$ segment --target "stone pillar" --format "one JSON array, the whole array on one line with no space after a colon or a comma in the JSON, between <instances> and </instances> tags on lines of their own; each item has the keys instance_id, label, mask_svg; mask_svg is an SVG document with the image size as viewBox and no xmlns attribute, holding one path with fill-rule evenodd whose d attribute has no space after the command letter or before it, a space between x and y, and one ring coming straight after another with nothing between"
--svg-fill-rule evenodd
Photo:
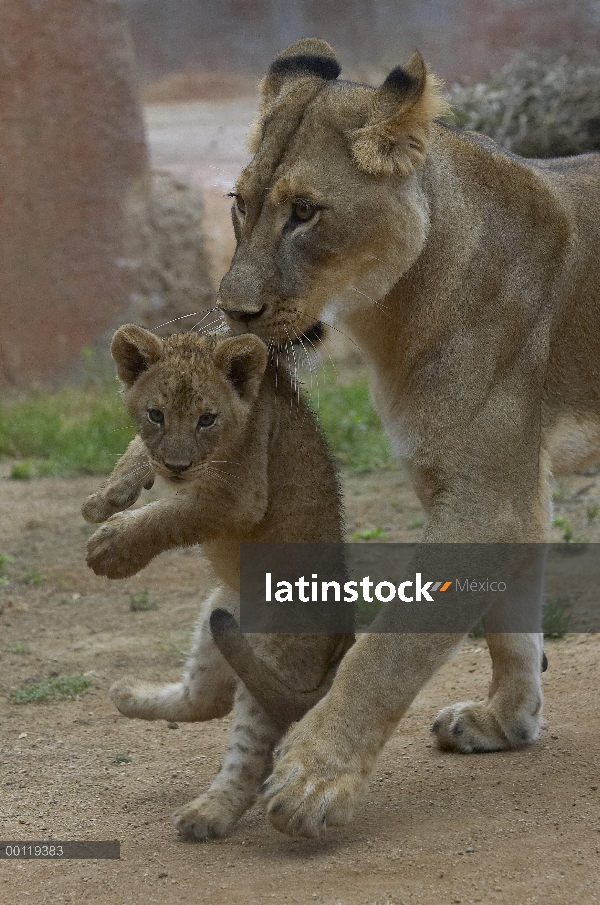
<instances>
[{"instance_id":1,"label":"stone pillar","mask_svg":"<svg viewBox=\"0 0 600 905\"><path fill-rule=\"evenodd\" d=\"M76 361L81 349L114 324L128 305L130 272L124 257L123 212L126 198L148 169L144 128L134 80L132 53L122 0L2 0L0 7L0 386L26 386L57 377Z\"/></svg>"}]
</instances>

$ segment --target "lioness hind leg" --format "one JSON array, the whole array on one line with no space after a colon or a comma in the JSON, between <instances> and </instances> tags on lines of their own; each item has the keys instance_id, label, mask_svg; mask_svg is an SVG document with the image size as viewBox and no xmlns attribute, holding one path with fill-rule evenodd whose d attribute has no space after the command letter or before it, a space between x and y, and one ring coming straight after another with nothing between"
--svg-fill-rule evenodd
<instances>
[{"instance_id":1,"label":"lioness hind leg","mask_svg":"<svg viewBox=\"0 0 600 905\"><path fill-rule=\"evenodd\" d=\"M542 636L538 634L512 633L491 633L486 636L493 664L493 674L487 703L469 701L455 704L441 710L432 727L440 749L471 753L510 749L521 747L535 740L543 727L541 675L543 659Z\"/></svg>"},{"instance_id":2,"label":"lioness hind leg","mask_svg":"<svg viewBox=\"0 0 600 905\"><path fill-rule=\"evenodd\" d=\"M205 603L193 640L190 653L181 682L168 684L151 684L128 678L121 679L110 688L110 696L117 707L125 716L150 720L163 719L171 721L203 721L224 716L231 710L237 681L236 675L213 643L209 625L210 613L215 607L223 603L223 591L215 591Z\"/></svg>"},{"instance_id":3,"label":"lioness hind leg","mask_svg":"<svg viewBox=\"0 0 600 905\"><path fill-rule=\"evenodd\" d=\"M246 810L256 801L260 787L271 770L273 749L281 734L264 711L240 681L236 695L233 724L222 768L206 793L182 807L174 815L174 824L182 838L199 841L221 837L227 834Z\"/></svg>"}]
</instances>

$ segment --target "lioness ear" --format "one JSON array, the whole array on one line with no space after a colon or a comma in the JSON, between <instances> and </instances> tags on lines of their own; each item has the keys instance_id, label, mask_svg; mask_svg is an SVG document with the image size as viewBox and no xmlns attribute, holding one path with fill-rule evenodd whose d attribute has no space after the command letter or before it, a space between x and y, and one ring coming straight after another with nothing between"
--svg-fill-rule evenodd
<instances>
[{"instance_id":1,"label":"lioness ear","mask_svg":"<svg viewBox=\"0 0 600 905\"><path fill-rule=\"evenodd\" d=\"M405 68L396 67L376 91L372 110L365 126L351 133L353 158L361 170L374 175L409 175L424 162L430 137L433 120L450 109L448 104L440 94L440 84L433 74L427 72L423 57L418 53L414 53Z\"/></svg>"},{"instance_id":2,"label":"lioness ear","mask_svg":"<svg viewBox=\"0 0 600 905\"><path fill-rule=\"evenodd\" d=\"M274 60L261 84L262 103L258 118L252 126L247 143L251 152L255 153L260 143L263 123L273 104L285 90L293 85L298 85L301 79L312 84L313 88L326 81L334 81L342 71L331 46L324 40L313 38L299 40L293 43Z\"/></svg>"},{"instance_id":3,"label":"lioness ear","mask_svg":"<svg viewBox=\"0 0 600 905\"><path fill-rule=\"evenodd\" d=\"M216 366L222 370L230 381L241 398L248 402L252 402L258 393L267 363L267 349L265 345L258 337L251 335L243 335L224 339L218 343L213 356Z\"/></svg>"},{"instance_id":4,"label":"lioness ear","mask_svg":"<svg viewBox=\"0 0 600 905\"><path fill-rule=\"evenodd\" d=\"M117 375L126 387L130 387L144 371L161 358L162 354L162 341L152 333L136 325L124 325L115 332L111 346L111 353L116 365Z\"/></svg>"}]
</instances>

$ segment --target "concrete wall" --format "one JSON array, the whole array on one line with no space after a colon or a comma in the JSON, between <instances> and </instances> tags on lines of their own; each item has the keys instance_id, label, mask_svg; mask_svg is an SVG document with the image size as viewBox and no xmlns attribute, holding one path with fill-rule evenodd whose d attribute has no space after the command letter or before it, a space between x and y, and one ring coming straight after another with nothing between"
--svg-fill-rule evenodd
<instances>
[{"instance_id":1,"label":"concrete wall","mask_svg":"<svg viewBox=\"0 0 600 905\"><path fill-rule=\"evenodd\" d=\"M1 0L0 17L0 386L24 386L53 378L71 365L82 348L114 323L127 304L129 273L123 259L123 204L130 190L147 170L146 142L133 71L133 55L121 0L43 0Z\"/></svg>"}]
</instances>

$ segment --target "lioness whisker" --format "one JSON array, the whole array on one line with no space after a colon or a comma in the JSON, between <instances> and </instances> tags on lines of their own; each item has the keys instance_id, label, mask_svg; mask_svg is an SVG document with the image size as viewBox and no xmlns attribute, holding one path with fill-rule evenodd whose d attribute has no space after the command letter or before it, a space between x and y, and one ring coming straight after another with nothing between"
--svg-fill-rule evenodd
<instances>
[{"instance_id":1,"label":"lioness whisker","mask_svg":"<svg viewBox=\"0 0 600 905\"><path fill-rule=\"evenodd\" d=\"M193 316L197 316L200 312L193 312L188 314L179 316L168 321L160 324L153 328L153 330L158 330L165 326Z\"/></svg>"},{"instance_id":2,"label":"lioness whisker","mask_svg":"<svg viewBox=\"0 0 600 905\"><path fill-rule=\"evenodd\" d=\"M196 330L196 332L201 335L205 335L219 331L223 324L222 319L215 319L206 324L200 329L195 329L199 326L197 325L190 329Z\"/></svg>"}]
</instances>

